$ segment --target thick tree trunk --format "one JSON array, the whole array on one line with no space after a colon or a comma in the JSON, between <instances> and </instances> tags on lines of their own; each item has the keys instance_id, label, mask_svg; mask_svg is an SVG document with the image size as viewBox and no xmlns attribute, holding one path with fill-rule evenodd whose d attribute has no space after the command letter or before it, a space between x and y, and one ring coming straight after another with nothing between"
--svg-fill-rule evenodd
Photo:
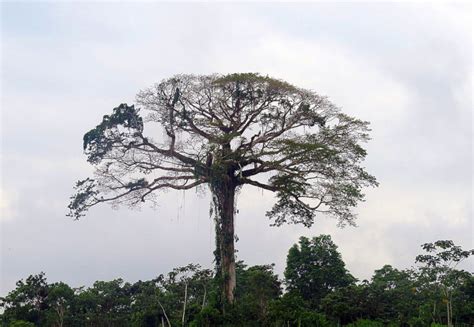
<instances>
[{"instance_id":1,"label":"thick tree trunk","mask_svg":"<svg viewBox=\"0 0 474 327\"><path fill-rule=\"evenodd\" d=\"M232 304L234 301L234 292L236 285L235 254L234 243L234 210L235 188L231 185L227 190L225 197L224 206L221 215L221 238L220 236L221 243L220 247L221 255L221 270L224 282L223 291L225 297L228 303Z\"/></svg>"},{"instance_id":2,"label":"thick tree trunk","mask_svg":"<svg viewBox=\"0 0 474 327\"><path fill-rule=\"evenodd\" d=\"M236 285L236 275L234 241L234 221L235 189L236 187L232 175L225 175L223 179L219 181L218 185L213 189L215 198L218 202L214 204L217 206L216 236L216 240L219 251L219 260L222 278L223 280L223 296L228 304L234 304L234 292Z\"/></svg>"}]
</instances>

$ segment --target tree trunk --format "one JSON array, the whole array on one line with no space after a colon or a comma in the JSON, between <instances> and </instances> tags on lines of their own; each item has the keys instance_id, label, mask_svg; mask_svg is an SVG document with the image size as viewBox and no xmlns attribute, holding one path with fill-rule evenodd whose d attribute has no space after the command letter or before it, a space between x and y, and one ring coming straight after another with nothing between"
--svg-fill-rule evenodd
<instances>
[{"instance_id":1,"label":"tree trunk","mask_svg":"<svg viewBox=\"0 0 474 327\"><path fill-rule=\"evenodd\" d=\"M450 295L449 303L450 317L451 326L453 326L453 318L452 303L452 296Z\"/></svg>"},{"instance_id":2,"label":"tree trunk","mask_svg":"<svg viewBox=\"0 0 474 327\"><path fill-rule=\"evenodd\" d=\"M188 284L186 280L185 283L185 289L184 300L183 307L182 322L182 326L184 327L185 323L186 304L187 302L187 294Z\"/></svg>"},{"instance_id":3,"label":"tree trunk","mask_svg":"<svg viewBox=\"0 0 474 327\"><path fill-rule=\"evenodd\" d=\"M450 318L449 306L449 302L450 301L446 300L447 312L447 323L448 327L451 327Z\"/></svg>"},{"instance_id":4,"label":"tree trunk","mask_svg":"<svg viewBox=\"0 0 474 327\"><path fill-rule=\"evenodd\" d=\"M201 313L204 308L206 301L207 290L205 286L204 288L204 292L202 304L201 309Z\"/></svg>"},{"instance_id":5,"label":"tree trunk","mask_svg":"<svg viewBox=\"0 0 474 327\"><path fill-rule=\"evenodd\" d=\"M445 286L444 293L446 303L447 311L447 323L448 327L452 327L452 317L451 315L452 313L450 309L450 293L448 289L449 288Z\"/></svg>"},{"instance_id":6,"label":"tree trunk","mask_svg":"<svg viewBox=\"0 0 474 327\"><path fill-rule=\"evenodd\" d=\"M164 308L158 298L157 301L162 310L165 317L167 321L168 325L168 327L171 327L171 324Z\"/></svg>"},{"instance_id":7,"label":"tree trunk","mask_svg":"<svg viewBox=\"0 0 474 327\"><path fill-rule=\"evenodd\" d=\"M217 210L216 215L216 241L218 248L216 263L220 265L221 275L223 282L223 296L227 303L234 304L234 292L236 285L236 277L234 247L234 215L235 193L236 186L233 180L233 171L225 175L217 181L213 188L214 204Z\"/></svg>"}]
</instances>

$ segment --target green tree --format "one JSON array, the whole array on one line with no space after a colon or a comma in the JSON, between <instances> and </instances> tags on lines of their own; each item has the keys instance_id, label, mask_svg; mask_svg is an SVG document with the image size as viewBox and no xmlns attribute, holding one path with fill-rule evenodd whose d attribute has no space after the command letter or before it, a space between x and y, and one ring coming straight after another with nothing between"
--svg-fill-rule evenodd
<instances>
[{"instance_id":1,"label":"green tree","mask_svg":"<svg viewBox=\"0 0 474 327\"><path fill-rule=\"evenodd\" d=\"M322 310L329 318L337 323L337 325L346 325L353 322L362 317L368 317L367 311L368 301L368 289L367 285L357 285L353 284L348 286L340 288L330 293L324 297L321 303Z\"/></svg>"},{"instance_id":2,"label":"green tree","mask_svg":"<svg viewBox=\"0 0 474 327\"><path fill-rule=\"evenodd\" d=\"M278 299L281 293L281 283L277 275L274 274L273 265L263 265L247 267L241 262L237 264L237 276L240 282L236 290L236 301L237 309L240 313L240 319L244 319L250 323L253 322L257 326L263 326L268 324L268 317L270 305L274 300Z\"/></svg>"},{"instance_id":3,"label":"green tree","mask_svg":"<svg viewBox=\"0 0 474 327\"><path fill-rule=\"evenodd\" d=\"M78 310L81 314L80 319L84 322L86 326L129 326L131 313L131 284L123 282L121 278L110 281L96 281L91 288L84 290L77 295L77 300Z\"/></svg>"},{"instance_id":4,"label":"green tree","mask_svg":"<svg viewBox=\"0 0 474 327\"><path fill-rule=\"evenodd\" d=\"M164 189L188 190L199 186L208 185L212 194L216 225L216 260L222 276L224 297L232 304L236 284L234 246L234 220L236 191L246 185L274 192L278 200L268 215L278 225L288 222L312 225L317 214L324 213L336 217L340 224L352 224L355 217L351 210L363 198L362 187L376 185L376 179L359 166L367 154L360 144L368 139L368 123L345 115L326 98L313 91L302 89L285 82L256 74L241 74L200 76L190 75L177 75L139 93L136 100L141 109L123 104L113 110L112 115L106 115L101 123L84 135L84 149L90 163L96 167L96 178L77 181L76 192L69 206L71 216L78 219L89 208L100 203L109 202L134 206L149 200L153 201L157 191ZM164 131L167 139L163 142L145 133L145 121L151 132L156 125ZM266 181L256 176L268 177ZM143 119L142 111L147 114Z\"/></svg>"},{"instance_id":5,"label":"green tree","mask_svg":"<svg viewBox=\"0 0 474 327\"><path fill-rule=\"evenodd\" d=\"M201 269L200 265L190 264L186 266L173 269L167 276L160 275L157 279L157 285L161 291L161 295L158 299L160 307L164 313L167 312L165 319L170 321L173 325L187 325L189 320L192 320L205 306L209 300L209 296L212 280L212 271L207 269Z\"/></svg>"},{"instance_id":6,"label":"green tree","mask_svg":"<svg viewBox=\"0 0 474 327\"><path fill-rule=\"evenodd\" d=\"M331 324L323 314L317 312L309 306L308 302L303 299L300 295L294 292L285 293L279 300L272 302L270 309L270 318L272 322L271 326L289 326L300 327L304 326L311 327L329 327Z\"/></svg>"},{"instance_id":7,"label":"green tree","mask_svg":"<svg viewBox=\"0 0 474 327\"><path fill-rule=\"evenodd\" d=\"M336 246L329 235L321 235L310 239L303 237L300 238L299 243L290 248L287 258L287 265L284 274L288 291L300 294L303 299L310 302L312 308L318 309L322 299L330 293L340 288L345 287L355 282L355 278L348 272Z\"/></svg>"},{"instance_id":8,"label":"green tree","mask_svg":"<svg viewBox=\"0 0 474 327\"><path fill-rule=\"evenodd\" d=\"M446 320L449 327L452 327L453 313L452 305L453 303L453 291L458 284L466 277L466 273L455 269L459 263L474 254L474 250L464 250L459 246L455 245L453 241L449 240L439 240L433 243L426 243L421 246L428 253L416 256L416 262L422 264L420 267L420 277L424 280L427 287L434 289L441 293L443 297L442 300L446 307ZM436 307L436 298L434 304Z\"/></svg>"},{"instance_id":9,"label":"green tree","mask_svg":"<svg viewBox=\"0 0 474 327\"><path fill-rule=\"evenodd\" d=\"M455 325L463 323L470 325L474 325L474 274L469 274L465 276L458 286L453 292L453 298L457 299L453 305L453 319Z\"/></svg>"},{"instance_id":10,"label":"green tree","mask_svg":"<svg viewBox=\"0 0 474 327\"><path fill-rule=\"evenodd\" d=\"M134 327L141 327L156 326L160 323L165 321L165 317L159 305L159 298L161 297L161 293L158 287L155 279L150 281L138 281L131 286L131 325Z\"/></svg>"},{"instance_id":11,"label":"green tree","mask_svg":"<svg viewBox=\"0 0 474 327\"><path fill-rule=\"evenodd\" d=\"M368 317L374 319L378 319L387 323L391 322L400 325L406 325L411 317L418 315L417 293L416 286L412 278L412 272L409 270L401 271L389 265L385 265L381 269L376 270L368 287L366 308L368 313Z\"/></svg>"},{"instance_id":12,"label":"green tree","mask_svg":"<svg viewBox=\"0 0 474 327\"><path fill-rule=\"evenodd\" d=\"M7 321L24 320L35 324L36 325L42 325L46 319L46 314L49 308L47 297L48 297L49 287L45 278L45 274L42 272L36 275L31 275L24 280L20 280L16 284L17 287L3 298L0 298L0 305L4 310L3 319Z\"/></svg>"},{"instance_id":13,"label":"green tree","mask_svg":"<svg viewBox=\"0 0 474 327\"><path fill-rule=\"evenodd\" d=\"M66 284L62 282L57 282L59 283L50 284L48 293L47 298L49 309L48 319L51 326L63 327L64 326L73 326L71 315L74 303L74 290Z\"/></svg>"}]
</instances>

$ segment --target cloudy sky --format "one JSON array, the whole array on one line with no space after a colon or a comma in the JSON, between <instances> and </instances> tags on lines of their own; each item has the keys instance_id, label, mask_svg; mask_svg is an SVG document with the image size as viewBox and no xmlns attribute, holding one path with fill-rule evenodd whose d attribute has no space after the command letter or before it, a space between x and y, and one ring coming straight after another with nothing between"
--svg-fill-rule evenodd
<instances>
[{"instance_id":1,"label":"cloudy sky","mask_svg":"<svg viewBox=\"0 0 474 327\"><path fill-rule=\"evenodd\" d=\"M160 206L155 210L145 207L140 210L112 209L106 205L90 210L88 216L76 222L65 216L74 181L90 176L92 171L82 152L82 136L121 102L133 103L137 91L176 73L257 72L279 78L326 95L346 113L371 122L372 132L365 166L380 181L380 187L367 190L366 202L357 207L358 227L337 228L334 220L322 216L311 229L293 225L270 227L264 212L272 206L273 196L251 188L243 189L238 200L239 213L236 219L238 258L249 264L275 263L278 274L284 270L287 250L301 235L314 236L329 232L338 246L350 271L359 279L370 278L374 270L388 263L402 269L412 266L422 243L449 238L465 248L473 248L472 165L472 9L470 5L390 3L258 3L193 3L24 3L1 2L1 183L0 187L1 279L0 296L10 291L17 280L44 270L50 282L62 280L73 286L90 285L94 281L121 277L129 281L152 278L173 268L192 262L211 268L214 234L209 212L209 196L194 193L171 192L161 195ZM472 260L463 266L473 270Z\"/></svg>"}]
</instances>

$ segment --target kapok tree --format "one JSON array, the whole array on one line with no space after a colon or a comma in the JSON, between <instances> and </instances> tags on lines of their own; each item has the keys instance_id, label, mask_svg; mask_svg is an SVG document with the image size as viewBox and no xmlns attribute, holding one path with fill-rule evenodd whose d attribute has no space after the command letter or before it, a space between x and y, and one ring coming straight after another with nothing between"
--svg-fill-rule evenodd
<instances>
[{"instance_id":1,"label":"kapok tree","mask_svg":"<svg viewBox=\"0 0 474 327\"><path fill-rule=\"evenodd\" d=\"M136 100L138 106L123 104L114 109L112 114L104 116L102 122L84 135L84 149L90 163L95 166L95 177L76 182L76 193L71 199L69 215L78 220L90 207L106 202L135 206L148 201L155 201L158 191L167 189L186 190L207 185L212 195L216 224L216 263L219 267L223 281L223 294L228 303L233 303L236 283L234 251L234 221L236 192L246 185L270 191L276 195L276 203L267 214L276 226L285 223L300 223L310 227L319 213L336 217L340 225L353 224L355 216L351 209L363 199L362 187L377 185L375 178L367 173L360 164L367 154L360 144L368 139L368 123L344 114L326 98L313 91L299 88L283 81L251 73L240 74L200 76L192 75L177 75L138 93Z\"/></svg>"}]
</instances>

